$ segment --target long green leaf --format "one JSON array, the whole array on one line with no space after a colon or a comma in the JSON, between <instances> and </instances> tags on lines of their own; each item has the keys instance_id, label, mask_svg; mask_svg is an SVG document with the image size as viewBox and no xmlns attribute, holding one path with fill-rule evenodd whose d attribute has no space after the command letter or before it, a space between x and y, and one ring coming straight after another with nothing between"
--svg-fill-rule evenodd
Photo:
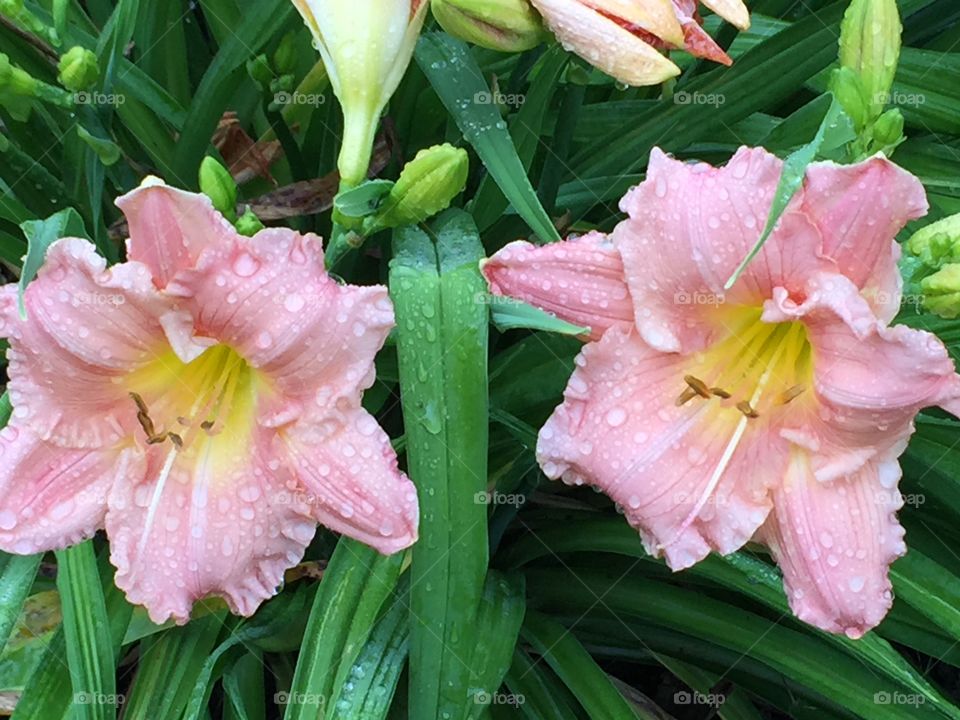
<instances>
[{"instance_id":1,"label":"long green leaf","mask_svg":"<svg viewBox=\"0 0 960 720\"><path fill-rule=\"evenodd\" d=\"M561 625L548 617L539 613L528 612L522 630L523 636L543 659L560 677L576 696L591 718L597 720L633 720L640 718L655 720L654 716L635 711L576 638Z\"/></svg>"},{"instance_id":2,"label":"long green leaf","mask_svg":"<svg viewBox=\"0 0 960 720\"><path fill-rule=\"evenodd\" d=\"M291 687L283 699L286 705L284 720L315 720L319 717L330 717L335 709L331 699L337 695L375 624L384 603L396 585L403 554L386 557L369 547L347 538L341 538L326 570L313 604Z\"/></svg>"},{"instance_id":3,"label":"long green leaf","mask_svg":"<svg viewBox=\"0 0 960 720\"><path fill-rule=\"evenodd\" d=\"M560 240L559 234L543 208L528 178L506 124L500 116L496 105L489 101L492 95L479 67L466 44L442 32L424 34L418 43L415 55L418 64L428 78L466 139L471 144L514 208L543 242Z\"/></svg>"},{"instance_id":4,"label":"long green leaf","mask_svg":"<svg viewBox=\"0 0 960 720\"><path fill-rule=\"evenodd\" d=\"M117 661L114 654L109 621L92 541L86 542L57 552L58 568L57 584L62 602L63 623L66 645L66 652L72 679L75 717L96 720L114 717L122 703L116 691L115 674Z\"/></svg>"},{"instance_id":5,"label":"long green leaf","mask_svg":"<svg viewBox=\"0 0 960 720\"><path fill-rule=\"evenodd\" d=\"M477 640L472 627L482 591L487 562L486 506L477 497L486 492L487 431L487 306L475 299L486 291L477 266L483 251L471 219L463 211L449 210L434 221L434 241L418 228L401 228L395 236L395 256L390 269L390 288L397 314L400 385L408 446L407 453L410 474L418 489L421 510L420 541L414 548L411 586L410 713L416 717L461 717L467 700L470 674L469 656Z\"/></svg>"}]
</instances>

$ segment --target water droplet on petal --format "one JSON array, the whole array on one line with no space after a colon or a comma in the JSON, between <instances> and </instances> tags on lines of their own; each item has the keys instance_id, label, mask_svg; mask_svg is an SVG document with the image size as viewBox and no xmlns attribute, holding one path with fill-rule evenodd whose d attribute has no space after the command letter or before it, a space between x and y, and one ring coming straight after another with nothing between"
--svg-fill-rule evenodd
<instances>
[{"instance_id":1,"label":"water droplet on petal","mask_svg":"<svg viewBox=\"0 0 960 720\"><path fill-rule=\"evenodd\" d=\"M623 424L627 418L627 412L621 407L615 407L608 411L606 415L606 421L609 426L613 427L617 427Z\"/></svg>"},{"instance_id":2,"label":"water droplet on petal","mask_svg":"<svg viewBox=\"0 0 960 720\"><path fill-rule=\"evenodd\" d=\"M17 525L17 519L13 512L6 510L0 512L0 530L11 530Z\"/></svg>"},{"instance_id":3,"label":"water droplet on petal","mask_svg":"<svg viewBox=\"0 0 960 720\"><path fill-rule=\"evenodd\" d=\"M298 294L292 294L286 296L284 300L284 308L290 312L297 312L303 308L305 304L304 298Z\"/></svg>"},{"instance_id":4,"label":"water droplet on petal","mask_svg":"<svg viewBox=\"0 0 960 720\"><path fill-rule=\"evenodd\" d=\"M249 277L256 273L260 266L260 262L247 252L243 252L238 255L233 264L233 270L239 277Z\"/></svg>"}]
</instances>

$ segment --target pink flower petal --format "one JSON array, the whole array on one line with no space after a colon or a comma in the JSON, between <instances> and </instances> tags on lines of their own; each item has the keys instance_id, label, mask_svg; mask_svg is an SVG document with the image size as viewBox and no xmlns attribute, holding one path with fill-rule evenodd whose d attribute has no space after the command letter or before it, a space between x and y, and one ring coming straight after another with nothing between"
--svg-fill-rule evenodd
<instances>
[{"instance_id":1,"label":"pink flower petal","mask_svg":"<svg viewBox=\"0 0 960 720\"><path fill-rule=\"evenodd\" d=\"M621 254L641 336L648 344L663 351L698 350L709 344L716 321L709 319L719 304L760 305L777 285L800 291L806 276L816 269L830 269L830 263L817 257L821 235L799 210L796 198L761 251L729 292L722 286L760 237L780 175L782 162L764 150L741 148L724 168L715 168L703 163L687 164L671 159L656 148L652 151L645 181L630 191L619 204L630 217L615 228L613 242Z\"/></svg>"},{"instance_id":2,"label":"pink flower petal","mask_svg":"<svg viewBox=\"0 0 960 720\"><path fill-rule=\"evenodd\" d=\"M596 343L585 345L565 393L564 401L541 430L536 454L547 477L575 484L588 483L603 490L621 506L629 522L640 531L646 547L654 556L664 554L671 568L682 569L703 558L712 548L726 554L740 548L764 521L771 505L767 488L781 479L785 469L787 444L772 431L756 431L734 407L721 407L719 398L694 399L678 408L674 402L685 387L683 379L691 359L652 350L635 334L613 327Z\"/></svg>"},{"instance_id":3,"label":"pink flower petal","mask_svg":"<svg viewBox=\"0 0 960 720\"><path fill-rule=\"evenodd\" d=\"M10 339L9 362L9 389L14 408L14 419L52 442L77 448L111 446L127 433L135 421L132 402L118 381L132 370L154 359L168 348L159 317L173 310L154 288L145 265L130 262L105 269L105 261L86 240L64 239L51 245L45 263L25 293L27 320L20 320L15 306L16 288L10 285L4 293L2 331Z\"/></svg>"},{"instance_id":4,"label":"pink flower petal","mask_svg":"<svg viewBox=\"0 0 960 720\"><path fill-rule=\"evenodd\" d=\"M162 623L171 617L181 624L187 622L193 603L211 594L223 597L236 614L251 615L263 600L273 596L285 570L299 562L316 529L296 484L269 450L268 434L237 441L228 431L178 452L168 443L152 446L147 450L148 465L145 480L117 482L110 495L106 522L117 583L132 603L145 605L153 622Z\"/></svg>"},{"instance_id":5,"label":"pink flower petal","mask_svg":"<svg viewBox=\"0 0 960 720\"><path fill-rule=\"evenodd\" d=\"M840 271L862 289L879 315L887 322L898 313L901 282L897 266L900 250L893 238L908 222L927 213L928 206L924 189L918 179L880 155L857 164L842 166L827 162L814 164L808 168L804 188L802 209L816 225L823 238L822 254L835 261Z\"/></svg>"},{"instance_id":6,"label":"pink flower petal","mask_svg":"<svg viewBox=\"0 0 960 720\"><path fill-rule=\"evenodd\" d=\"M733 64L732 59L726 53L702 27L697 15L697 0L673 0L674 9L683 30L684 40L684 49L692 55L698 57L702 57L729 66Z\"/></svg>"},{"instance_id":7,"label":"pink flower petal","mask_svg":"<svg viewBox=\"0 0 960 720\"><path fill-rule=\"evenodd\" d=\"M134 479L143 472L143 463L130 451L110 450L66 449L43 441L28 429L10 425L0 432L0 549L19 554L27 554L66 547L92 537L98 529L102 528L109 489L117 477Z\"/></svg>"},{"instance_id":8,"label":"pink flower petal","mask_svg":"<svg viewBox=\"0 0 960 720\"><path fill-rule=\"evenodd\" d=\"M881 621L892 604L891 585L888 578L888 565L906 551L902 528L896 520L895 512L903 503L897 488L901 468L895 459L872 461L852 475L825 482L816 481L806 454L799 450L793 454L783 486L774 490L774 511L758 535L758 539L768 544L783 573L790 606L799 618L829 632L843 632L852 638L858 638Z\"/></svg>"},{"instance_id":9,"label":"pink flower petal","mask_svg":"<svg viewBox=\"0 0 960 720\"><path fill-rule=\"evenodd\" d=\"M483 264L482 271L493 295L513 297L540 308L576 325L591 327L591 339L597 339L612 325L633 323L633 307L623 275L623 266L619 255L607 238L600 233L594 232L568 241L539 246L520 241L507 245Z\"/></svg>"},{"instance_id":10,"label":"pink flower petal","mask_svg":"<svg viewBox=\"0 0 960 720\"><path fill-rule=\"evenodd\" d=\"M545 22L564 46L584 58L593 65L620 81L630 85L651 85L660 83L679 74L679 70L673 63L636 35L616 22L584 4L567 0L532 0L532 3L544 18Z\"/></svg>"},{"instance_id":11,"label":"pink flower petal","mask_svg":"<svg viewBox=\"0 0 960 720\"><path fill-rule=\"evenodd\" d=\"M311 512L323 525L365 543L385 554L391 554L410 546L417 540L419 511L415 486L397 467L397 458L388 437L372 416L363 409L357 408L343 412L316 426L300 424L281 432L277 441L277 453L284 457L309 496Z\"/></svg>"},{"instance_id":12,"label":"pink flower petal","mask_svg":"<svg viewBox=\"0 0 960 720\"><path fill-rule=\"evenodd\" d=\"M750 26L749 10L742 0L701 0L705 6L709 8L715 13L741 30L747 30Z\"/></svg>"},{"instance_id":13,"label":"pink flower petal","mask_svg":"<svg viewBox=\"0 0 960 720\"><path fill-rule=\"evenodd\" d=\"M179 270L192 267L198 256L205 248L227 242L236 236L235 228L214 208L208 196L172 188L156 178L147 178L139 187L116 200L117 206L123 211L129 223L128 258L145 264L152 272L155 284L162 289Z\"/></svg>"},{"instance_id":14,"label":"pink flower petal","mask_svg":"<svg viewBox=\"0 0 960 720\"><path fill-rule=\"evenodd\" d=\"M303 413L323 413L343 397L358 405L361 393L374 381L374 358L394 325L392 305L384 286L360 287L336 284L325 272L321 240L315 235L303 236L285 228L274 228L206 251L192 270L182 271L170 284L167 291L181 297L195 319L195 331L232 347L269 380L275 397L264 394L261 415L264 423L282 425Z\"/></svg>"},{"instance_id":15,"label":"pink flower petal","mask_svg":"<svg viewBox=\"0 0 960 720\"><path fill-rule=\"evenodd\" d=\"M921 408L960 399L960 381L947 350L935 335L903 326L887 328L876 317L854 284L842 275L824 274L811 278L803 304L794 303L781 289L767 305L764 317L770 322L797 320L804 322L815 359L814 368L815 409L789 418L782 435L813 452L812 470L821 482L853 473L874 456L899 455L913 431L913 419Z\"/></svg>"}]
</instances>

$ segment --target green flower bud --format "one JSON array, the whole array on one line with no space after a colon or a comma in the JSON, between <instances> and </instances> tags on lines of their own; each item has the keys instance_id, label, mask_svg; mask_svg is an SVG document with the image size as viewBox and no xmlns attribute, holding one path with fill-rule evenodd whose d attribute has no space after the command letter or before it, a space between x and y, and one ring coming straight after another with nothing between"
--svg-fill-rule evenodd
<instances>
[{"instance_id":1,"label":"green flower bud","mask_svg":"<svg viewBox=\"0 0 960 720\"><path fill-rule=\"evenodd\" d=\"M25 71L11 63L7 55L0 53L0 92L11 95L28 96L35 96L38 83L34 78Z\"/></svg>"},{"instance_id":2,"label":"green flower bud","mask_svg":"<svg viewBox=\"0 0 960 720\"><path fill-rule=\"evenodd\" d=\"M877 117L888 102L900 52L902 26L897 8L896 0L853 0L846 12L841 27L840 52L840 65L852 70L859 76L870 111L870 118Z\"/></svg>"},{"instance_id":3,"label":"green flower bud","mask_svg":"<svg viewBox=\"0 0 960 720\"><path fill-rule=\"evenodd\" d=\"M873 134L874 142L881 148L892 146L897 144L903 139L904 119L902 114L899 109L894 108L883 113L877 120L873 129Z\"/></svg>"},{"instance_id":4,"label":"green flower bud","mask_svg":"<svg viewBox=\"0 0 960 720\"><path fill-rule=\"evenodd\" d=\"M15 17L22 13L25 9L23 0L0 0L0 13L10 17Z\"/></svg>"},{"instance_id":5,"label":"green flower bud","mask_svg":"<svg viewBox=\"0 0 960 720\"><path fill-rule=\"evenodd\" d=\"M291 74L295 71L297 57L296 34L292 32L288 32L282 39L274 53L273 58L273 66L278 75L283 75Z\"/></svg>"},{"instance_id":6,"label":"green flower bud","mask_svg":"<svg viewBox=\"0 0 960 720\"><path fill-rule=\"evenodd\" d=\"M266 55L261 54L248 61L246 66L248 73L261 90L266 91L274 78L274 74L270 67L268 59Z\"/></svg>"},{"instance_id":7,"label":"green flower bud","mask_svg":"<svg viewBox=\"0 0 960 720\"><path fill-rule=\"evenodd\" d=\"M239 217L235 223L235 227L239 234L246 236L252 236L265 227L262 223L249 207L248 207L242 216Z\"/></svg>"},{"instance_id":8,"label":"green flower bud","mask_svg":"<svg viewBox=\"0 0 960 720\"><path fill-rule=\"evenodd\" d=\"M89 50L80 46L74 46L61 56L58 67L59 71L58 80L62 86L74 92L90 89L96 84L100 76L100 70L96 54Z\"/></svg>"},{"instance_id":9,"label":"green flower bud","mask_svg":"<svg viewBox=\"0 0 960 720\"><path fill-rule=\"evenodd\" d=\"M388 194L381 209L364 223L364 234L368 235L380 229L419 223L447 208L455 196L462 192L466 184L469 166L467 151L444 144L422 150L404 167L399 178Z\"/></svg>"},{"instance_id":10,"label":"green flower bud","mask_svg":"<svg viewBox=\"0 0 960 720\"><path fill-rule=\"evenodd\" d=\"M857 73L847 67L840 67L833 71L830 81L830 90L854 124L855 128L858 132L868 123L869 103L864 94L862 84Z\"/></svg>"},{"instance_id":11,"label":"green flower bud","mask_svg":"<svg viewBox=\"0 0 960 720\"><path fill-rule=\"evenodd\" d=\"M236 206L238 194L238 188L230 172L213 157L207 156L202 161L199 172L199 183L201 192L209 197L217 210L232 222L236 220Z\"/></svg>"},{"instance_id":12,"label":"green flower bud","mask_svg":"<svg viewBox=\"0 0 960 720\"><path fill-rule=\"evenodd\" d=\"M54 45L59 46L60 42L57 32L46 24L26 7L23 0L0 0L0 14L9 18L18 26L48 41Z\"/></svg>"},{"instance_id":13,"label":"green flower bud","mask_svg":"<svg viewBox=\"0 0 960 720\"><path fill-rule=\"evenodd\" d=\"M439 24L450 34L482 47L505 52L521 52L536 46L543 40L545 34L540 17L527 0L431 0L431 9Z\"/></svg>"},{"instance_id":14,"label":"green flower bud","mask_svg":"<svg viewBox=\"0 0 960 720\"><path fill-rule=\"evenodd\" d=\"M936 272L920 281L920 285L923 295L923 303L928 310L945 319L953 319L960 315L960 263L948 263Z\"/></svg>"},{"instance_id":15,"label":"green flower bud","mask_svg":"<svg viewBox=\"0 0 960 720\"><path fill-rule=\"evenodd\" d=\"M960 263L960 214L956 214L930 224L918 231L907 241L906 246L910 253L918 257L923 264L930 268L938 268L948 263Z\"/></svg>"}]
</instances>

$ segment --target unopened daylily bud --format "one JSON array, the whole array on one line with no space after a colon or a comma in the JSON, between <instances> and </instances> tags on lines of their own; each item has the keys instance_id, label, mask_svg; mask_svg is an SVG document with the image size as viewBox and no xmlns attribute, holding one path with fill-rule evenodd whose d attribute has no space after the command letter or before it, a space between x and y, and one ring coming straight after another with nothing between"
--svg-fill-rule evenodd
<instances>
[{"instance_id":1,"label":"unopened daylily bud","mask_svg":"<svg viewBox=\"0 0 960 720\"><path fill-rule=\"evenodd\" d=\"M61 56L58 67L59 71L58 80L63 87L75 92L89 89L95 85L100 75L100 70L96 54L90 50L79 46L74 46Z\"/></svg>"},{"instance_id":2,"label":"unopened daylily bud","mask_svg":"<svg viewBox=\"0 0 960 720\"><path fill-rule=\"evenodd\" d=\"M482 47L505 52L518 52L530 49L540 43L545 34L540 17L527 0L431 0L431 8L434 16L442 27L450 34Z\"/></svg>"},{"instance_id":3,"label":"unopened daylily bud","mask_svg":"<svg viewBox=\"0 0 960 720\"><path fill-rule=\"evenodd\" d=\"M10 18L15 24L55 45L59 45L59 39L55 30L45 23L25 6L23 0L0 0L0 14Z\"/></svg>"},{"instance_id":4,"label":"unopened daylily bud","mask_svg":"<svg viewBox=\"0 0 960 720\"><path fill-rule=\"evenodd\" d=\"M36 94L37 82L29 73L12 64L6 54L0 53L0 93L23 96L32 96Z\"/></svg>"},{"instance_id":5,"label":"unopened daylily bud","mask_svg":"<svg viewBox=\"0 0 960 720\"><path fill-rule=\"evenodd\" d=\"M266 92L274 78L274 75L266 55L262 54L253 58L247 62L247 72L261 90Z\"/></svg>"},{"instance_id":6,"label":"unopened daylily bud","mask_svg":"<svg viewBox=\"0 0 960 720\"><path fill-rule=\"evenodd\" d=\"M207 156L202 161L199 172L199 183L201 192L210 198L215 208L231 222L236 220L236 206L238 194L238 189L234 179L228 170L213 157Z\"/></svg>"},{"instance_id":7,"label":"unopened daylily bud","mask_svg":"<svg viewBox=\"0 0 960 720\"><path fill-rule=\"evenodd\" d=\"M879 117L874 125L873 132L873 137L875 144L881 148L897 144L903 137L904 119L900 109L894 108L885 112Z\"/></svg>"},{"instance_id":8,"label":"unopened daylily bud","mask_svg":"<svg viewBox=\"0 0 960 720\"><path fill-rule=\"evenodd\" d=\"M940 268L937 272L921 280L920 285L923 295L923 301L924 307L940 317L947 319L953 319L960 315L960 263L949 263Z\"/></svg>"},{"instance_id":9,"label":"unopened daylily bud","mask_svg":"<svg viewBox=\"0 0 960 720\"><path fill-rule=\"evenodd\" d=\"M380 115L399 83L409 63L426 14L427 0L292 0L314 37L314 42L324 61L332 87L341 104L344 115L344 133L338 165L343 185L352 186L362 181L367 172Z\"/></svg>"},{"instance_id":10,"label":"unopened daylily bud","mask_svg":"<svg viewBox=\"0 0 960 720\"><path fill-rule=\"evenodd\" d=\"M380 211L364 224L364 234L370 234L379 229L419 223L447 208L451 202L465 187L468 173L469 163L466 151L448 144L444 144L421 150L402 170L399 178L390 191Z\"/></svg>"},{"instance_id":11,"label":"unopened daylily bud","mask_svg":"<svg viewBox=\"0 0 960 720\"><path fill-rule=\"evenodd\" d=\"M840 52L840 65L854 71L860 78L870 111L870 118L878 116L888 101L899 57L902 29L896 0L853 0L846 12L841 27Z\"/></svg>"},{"instance_id":12,"label":"unopened daylily bud","mask_svg":"<svg viewBox=\"0 0 960 720\"><path fill-rule=\"evenodd\" d=\"M859 77L855 71L847 67L840 67L833 71L830 81L830 90L837 99L843 109L854 123L855 128L858 132L863 129L869 119L869 103L864 94L863 87Z\"/></svg>"},{"instance_id":13,"label":"unopened daylily bud","mask_svg":"<svg viewBox=\"0 0 960 720\"><path fill-rule=\"evenodd\" d=\"M945 264L960 262L960 214L956 214L930 224L918 231L907 241L906 246L910 253L918 257L923 264L930 268L938 268Z\"/></svg>"},{"instance_id":14,"label":"unopened daylily bud","mask_svg":"<svg viewBox=\"0 0 960 720\"><path fill-rule=\"evenodd\" d=\"M245 236L252 236L265 227L262 223L248 206L244 214L238 218L234 224L238 233Z\"/></svg>"},{"instance_id":15,"label":"unopened daylily bud","mask_svg":"<svg viewBox=\"0 0 960 720\"><path fill-rule=\"evenodd\" d=\"M273 55L273 66L277 73L281 75L285 75L293 73L296 65L296 57L297 53L296 38L293 32L289 32L283 37Z\"/></svg>"}]
</instances>

